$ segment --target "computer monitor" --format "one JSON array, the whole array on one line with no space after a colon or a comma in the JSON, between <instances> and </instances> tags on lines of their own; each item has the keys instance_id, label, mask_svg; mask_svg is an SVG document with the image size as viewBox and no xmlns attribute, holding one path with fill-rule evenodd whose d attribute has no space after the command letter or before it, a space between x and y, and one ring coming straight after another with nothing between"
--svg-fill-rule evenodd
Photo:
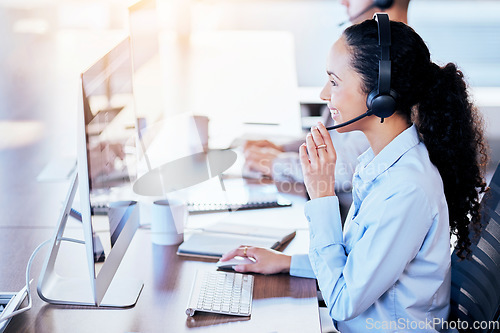
<instances>
[{"instance_id":1,"label":"computer monitor","mask_svg":"<svg viewBox=\"0 0 500 333\"><path fill-rule=\"evenodd\" d=\"M135 304L142 288L142 282L120 276L114 279L115 274L139 224L138 205L132 200L133 196L131 186L136 177L137 151L136 147L137 135L132 82L132 63L129 37L127 37L81 74L81 87L78 130L78 173L73 180L54 239L52 250L47 259L41 275L38 291L41 298L50 303L98 306L127 307ZM89 273L89 277L62 277L55 273L55 264L61 242L67 239L63 236L68 216L70 212L77 187L80 191L80 205L85 247L85 260ZM94 209L98 205L105 205L107 210L96 215Z\"/></svg>"}]
</instances>

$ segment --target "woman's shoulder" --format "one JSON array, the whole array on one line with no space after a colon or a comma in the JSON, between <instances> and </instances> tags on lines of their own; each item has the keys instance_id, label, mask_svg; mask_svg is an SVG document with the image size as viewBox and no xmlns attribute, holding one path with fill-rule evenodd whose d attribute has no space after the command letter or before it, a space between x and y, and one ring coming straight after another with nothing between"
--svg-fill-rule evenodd
<instances>
[{"instance_id":1,"label":"woman's shoulder","mask_svg":"<svg viewBox=\"0 0 500 333\"><path fill-rule=\"evenodd\" d=\"M440 195L444 195L442 179L437 168L430 160L428 152L424 144L420 143L412 149L407 152L387 170L386 180L391 183L391 187L396 188L406 188L407 190L420 189L424 195L431 197L435 194Z\"/></svg>"}]
</instances>

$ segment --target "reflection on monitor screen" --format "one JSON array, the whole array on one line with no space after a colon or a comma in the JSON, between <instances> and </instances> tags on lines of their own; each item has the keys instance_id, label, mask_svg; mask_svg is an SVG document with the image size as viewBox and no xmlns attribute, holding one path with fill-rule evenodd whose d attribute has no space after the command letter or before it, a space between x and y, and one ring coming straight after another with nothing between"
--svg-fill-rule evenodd
<instances>
[{"instance_id":1,"label":"reflection on monitor screen","mask_svg":"<svg viewBox=\"0 0 500 333\"><path fill-rule=\"evenodd\" d=\"M100 270L103 262L109 255L131 213L135 206L133 202L120 200L127 193L127 189L136 177L136 134L135 121L130 42L128 38L120 43L82 74L82 88L84 104L84 114L86 149L89 184L90 203L92 207L104 204L107 208L107 216L97 216L92 214L92 230L94 238L94 255L96 277ZM128 202L128 206L123 203Z\"/></svg>"},{"instance_id":2,"label":"reflection on monitor screen","mask_svg":"<svg viewBox=\"0 0 500 333\"><path fill-rule=\"evenodd\" d=\"M132 84L132 73L129 41L127 39L112 50L86 71L82 74L87 146L87 155L90 173L90 180L91 196L99 190L108 191L112 188L130 182L135 174L135 125L134 102Z\"/></svg>"}]
</instances>

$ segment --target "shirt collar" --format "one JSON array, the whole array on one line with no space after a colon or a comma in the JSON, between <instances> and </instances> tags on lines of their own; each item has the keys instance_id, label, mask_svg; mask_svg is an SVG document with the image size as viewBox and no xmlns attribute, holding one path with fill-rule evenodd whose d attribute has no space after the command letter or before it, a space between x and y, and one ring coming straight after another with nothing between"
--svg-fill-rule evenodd
<instances>
[{"instance_id":1,"label":"shirt collar","mask_svg":"<svg viewBox=\"0 0 500 333\"><path fill-rule=\"evenodd\" d=\"M402 132L385 147L382 150L379 154L375 156L371 148L370 148L358 157L359 164L358 167L358 172L362 181L367 182L371 182L390 167L403 155L410 149L419 144L420 139L415 125L414 124Z\"/></svg>"}]
</instances>

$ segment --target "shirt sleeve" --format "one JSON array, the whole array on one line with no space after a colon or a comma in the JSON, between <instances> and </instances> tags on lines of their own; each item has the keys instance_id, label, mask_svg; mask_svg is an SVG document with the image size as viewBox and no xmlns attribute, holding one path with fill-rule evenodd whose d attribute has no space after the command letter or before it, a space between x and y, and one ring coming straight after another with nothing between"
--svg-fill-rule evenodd
<instances>
[{"instance_id":1,"label":"shirt sleeve","mask_svg":"<svg viewBox=\"0 0 500 333\"><path fill-rule=\"evenodd\" d=\"M302 254L298 255L292 255L291 260L290 270L290 274L291 276L307 278L316 278L316 277L310 263L309 258L307 254Z\"/></svg>"},{"instance_id":2,"label":"shirt sleeve","mask_svg":"<svg viewBox=\"0 0 500 333\"><path fill-rule=\"evenodd\" d=\"M311 200L305 206L306 217L310 224L310 246L309 259L332 318L338 321L345 321L355 317L366 310L396 282L407 265L417 254L432 221L426 197L420 188L413 186L407 186L399 189L394 189L372 202L366 198L362 209L370 214L363 214L364 221L351 220L352 227L360 229L355 232L360 237L347 254L338 209L338 200L334 197L328 197Z\"/></svg>"}]
</instances>

